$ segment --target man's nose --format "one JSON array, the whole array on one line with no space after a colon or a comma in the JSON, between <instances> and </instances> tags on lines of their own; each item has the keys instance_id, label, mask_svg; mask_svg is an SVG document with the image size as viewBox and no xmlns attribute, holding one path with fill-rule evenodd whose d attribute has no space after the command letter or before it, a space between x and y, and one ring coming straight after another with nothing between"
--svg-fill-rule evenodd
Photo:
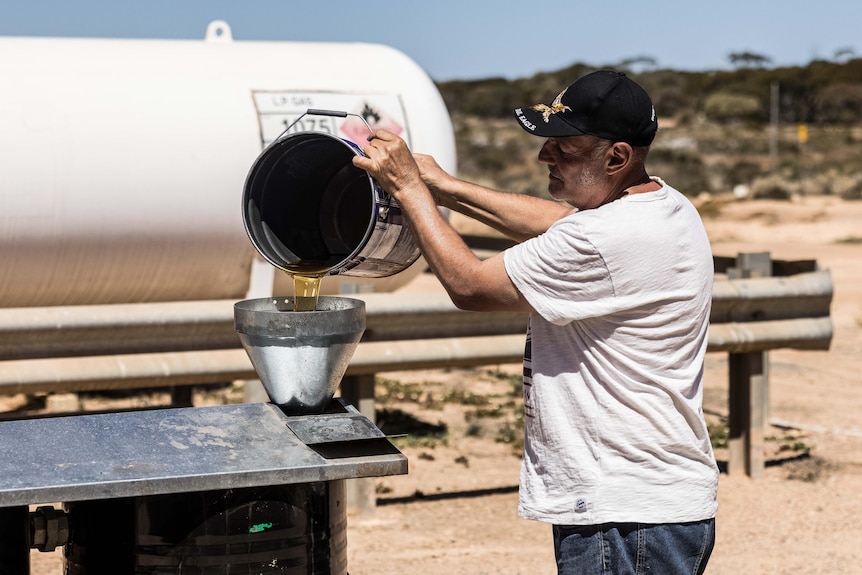
<instances>
[{"instance_id":1,"label":"man's nose","mask_svg":"<svg viewBox=\"0 0 862 575\"><path fill-rule=\"evenodd\" d=\"M550 140L546 140L540 149L538 156L538 161L544 163L549 164L553 163L553 154L550 148L553 145Z\"/></svg>"}]
</instances>

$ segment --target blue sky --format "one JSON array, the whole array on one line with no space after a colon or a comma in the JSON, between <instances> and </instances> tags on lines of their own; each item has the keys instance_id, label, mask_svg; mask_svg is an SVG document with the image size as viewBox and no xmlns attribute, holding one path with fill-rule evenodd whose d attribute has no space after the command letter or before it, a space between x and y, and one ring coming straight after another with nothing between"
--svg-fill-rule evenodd
<instances>
[{"instance_id":1,"label":"blue sky","mask_svg":"<svg viewBox=\"0 0 862 575\"><path fill-rule=\"evenodd\" d=\"M227 20L235 40L370 42L392 46L414 59L434 80L471 79L495 76L524 77L539 71L553 71L576 62L599 66L646 55L662 67L701 71L729 67L728 54L735 52L751 52L770 58L773 66L804 65L814 59L833 59L839 51L848 50L862 58L862 0L723 0L719 2L699 2L695 0L593 0L496 1L442 0L306 0L301 2L287 0L0 0L0 36L57 36L131 38L202 38L210 20Z\"/></svg>"}]
</instances>

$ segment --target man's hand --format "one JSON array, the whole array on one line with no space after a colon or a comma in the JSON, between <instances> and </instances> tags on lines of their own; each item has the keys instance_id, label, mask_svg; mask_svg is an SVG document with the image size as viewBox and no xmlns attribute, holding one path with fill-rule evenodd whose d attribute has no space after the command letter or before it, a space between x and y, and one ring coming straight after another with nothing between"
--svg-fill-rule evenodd
<instances>
[{"instance_id":1,"label":"man's hand","mask_svg":"<svg viewBox=\"0 0 862 575\"><path fill-rule=\"evenodd\" d=\"M422 179L434 197L437 204L443 206L449 207L454 201L447 190L454 184L455 178L442 169L433 157L429 155L415 153L414 156L416 162Z\"/></svg>"},{"instance_id":2,"label":"man's hand","mask_svg":"<svg viewBox=\"0 0 862 575\"><path fill-rule=\"evenodd\" d=\"M400 201L400 196L406 190L422 184L422 180L417 163L407 146L405 141L396 135L385 130L377 130L368 137L370 143L362 149L365 156L354 156L353 164L369 173L386 191Z\"/></svg>"}]
</instances>

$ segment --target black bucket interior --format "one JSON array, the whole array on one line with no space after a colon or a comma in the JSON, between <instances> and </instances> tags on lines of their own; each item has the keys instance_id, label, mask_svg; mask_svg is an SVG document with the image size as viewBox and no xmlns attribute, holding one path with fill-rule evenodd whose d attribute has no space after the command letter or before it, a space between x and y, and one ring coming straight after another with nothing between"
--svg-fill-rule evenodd
<instances>
[{"instance_id":1,"label":"black bucket interior","mask_svg":"<svg viewBox=\"0 0 862 575\"><path fill-rule=\"evenodd\" d=\"M357 153L344 140L321 133L301 133L291 135L270 147L254 166L246 184L244 214L247 231L259 252L277 267L286 271L301 273L326 272L358 252L370 236L376 217L376 201L373 182L365 171L353 166L352 159Z\"/></svg>"}]
</instances>

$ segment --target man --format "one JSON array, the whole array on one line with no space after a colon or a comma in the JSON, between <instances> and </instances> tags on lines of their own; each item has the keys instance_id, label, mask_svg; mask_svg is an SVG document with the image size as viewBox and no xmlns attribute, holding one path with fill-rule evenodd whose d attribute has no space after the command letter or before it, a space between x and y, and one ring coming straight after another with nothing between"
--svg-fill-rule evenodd
<instances>
[{"instance_id":1,"label":"man","mask_svg":"<svg viewBox=\"0 0 862 575\"><path fill-rule=\"evenodd\" d=\"M621 72L597 71L578 79L551 102L514 110L523 129L546 139L537 158L548 166L548 191L557 202L485 189L447 175L429 156L412 155L402 140L384 131L375 132L356 165L368 171L401 204L428 263L458 307L473 310L522 310L531 313L524 362L525 446L521 472L519 513L526 518L552 523L558 574L653 573L664 575L703 573L713 547L718 473L701 408L703 370L714 267L708 240L697 211L683 195L646 171L645 160L657 130L656 115L647 92ZM487 223L521 243L483 262L476 258L439 212L440 204Z\"/></svg>"}]
</instances>

